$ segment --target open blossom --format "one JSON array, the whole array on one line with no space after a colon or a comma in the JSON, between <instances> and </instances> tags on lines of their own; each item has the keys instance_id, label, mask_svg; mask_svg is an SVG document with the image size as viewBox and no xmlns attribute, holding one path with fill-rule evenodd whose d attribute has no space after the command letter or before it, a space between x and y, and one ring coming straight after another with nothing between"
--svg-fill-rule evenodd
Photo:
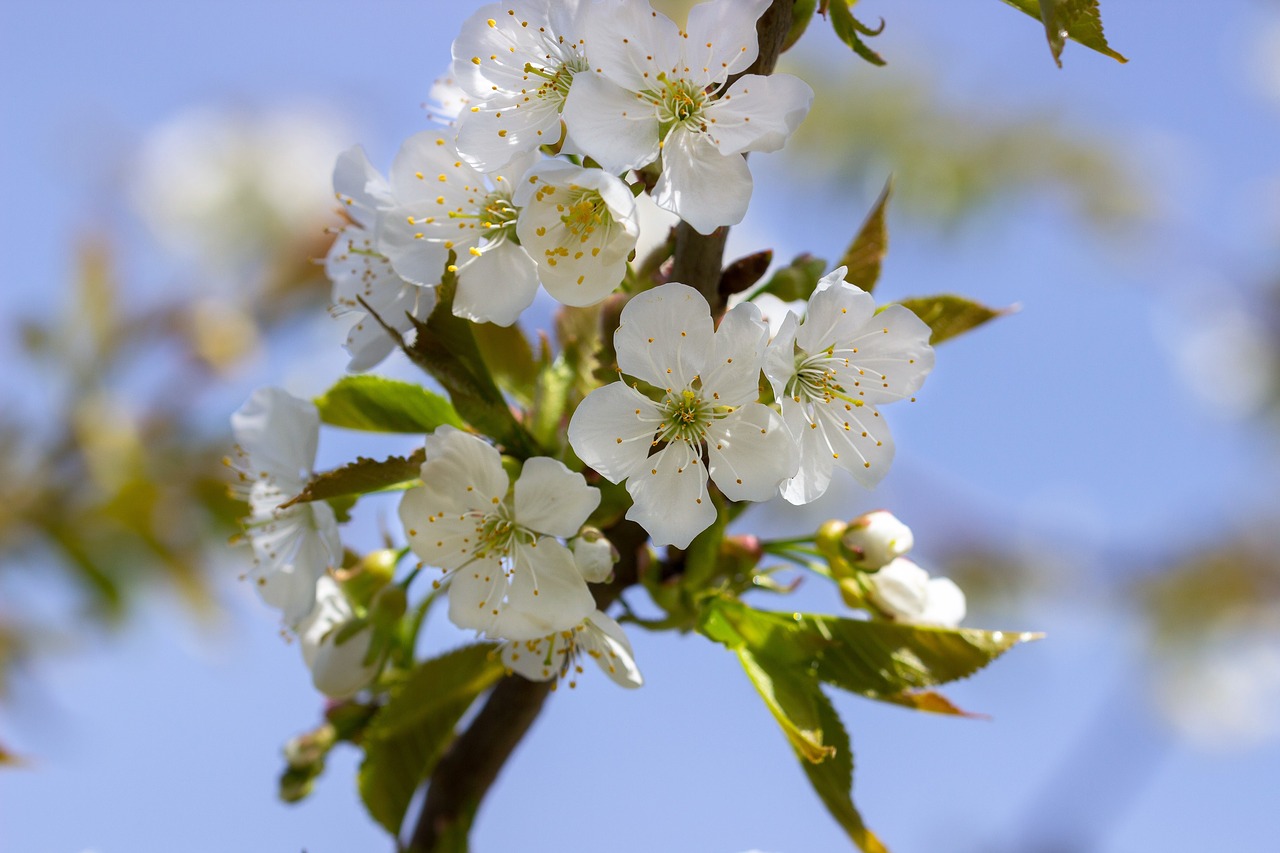
<instances>
[{"instance_id":1,"label":"open blossom","mask_svg":"<svg viewBox=\"0 0 1280 853\"><path fill-rule=\"evenodd\" d=\"M378 208L389 203L390 193L386 180L372 167L361 147L352 147L339 156L333 175L334 191L349 221L337 234L325 260L325 270L333 284L333 306L330 312L335 316L353 315L357 320L348 333L346 347L352 358L347 369L356 372L368 370L383 360L395 346L394 340L370 314L370 309L387 325L402 333L413 328L410 316L425 321L436 303L435 289L405 280L394 269L389 259L377 249L376 230Z\"/></svg>"},{"instance_id":2,"label":"open blossom","mask_svg":"<svg viewBox=\"0 0 1280 853\"><path fill-rule=\"evenodd\" d=\"M575 536L600 501L600 492L558 461L543 456L528 459L509 496L509 479L496 449L479 438L449 427L441 427L426 439L426 460L420 469L424 486L406 491L399 512L413 551L424 563L450 572L449 611L453 623L501 639L528 640L571 628L594 610L594 601L569 549L558 540Z\"/></svg>"},{"instance_id":3,"label":"open blossom","mask_svg":"<svg viewBox=\"0 0 1280 853\"><path fill-rule=\"evenodd\" d=\"M319 418L315 405L276 388L260 388L231 418L237 444L237 459L233 464L240 478L234 490L249 502L251 514L244 524L255 554L255 563L249 574L266 603L281 610L285 623L294 628L313 610L317 581L329 568L340 564L342 550L334 512L325 501L304 502L281 510L280 506L301 492L311 477L318 440Z\"/></svg>"},{"instance_id":4,"label":"open blossom","mask_svg":"<svg viewBox=\"0 0 1280 853\"><path fill-rule=\"evenodd\" d=\"M865 487L872 487L885 477L895 450L887 426L876 407L909 396L919 389L934 363L929 327L904 306L892 305L877 313L871 295L843 281L844 266L823 277L809 302L805 319L801 323L789 312L765 356L764 369L781 404L784 420L800 447L800 470L782 486L782 495L793 504L804 504L826 493L834 467L845 468Z\"/></svg>"},{"instance_id":5,"label":"open blossom","mask_svg":"<svg viewBox=\"0 0 1280 853\"><path fill-rule=\"evenodd\" d=\"M649 531L654 544L684 547L717 517L707 487L709 476L731 500L767 500L797 468L797 450L777 413L758 402L758 380L767 331L754 305L744 303L727 312L716 331L707 302L696 290L684 284L669 283L637 295L624 307L615 340L619 370L658 389L654 400L620 380L591 392L574 413L568 429L569 441L579 458L615 484L624 480L634 503L626 515Z\"/></svg>"},{"instance_id":6,"label":"open blossom","mask_svg":"<svg viewBox=\"0 0 1280 853\"><path fill-rule=\"evenodd\" d=\"M571 628L531 640L505 642L501 647L500 656L504 666L530 680L545 681L558 677L573 679L584 671L580 661L584 655L592 659L611 680L623 687L634 688L643 684L630 644L618 623L597 609L579 624ZM576 686L576 682L570 679L570 686Z\"/></svg>"},{"instance_id":7,"label":"open blossom","mask_svg":"<svg viewBox=\"0 0 1280 853\"><path fill-rule=\"evenodd\" d=\"M348 698L370 683L378 671L377 661L365 664L373 639L372 626L367 624L346 636L344 631L356 618L351 605L335 580L327 574L319 578L316 585L316 602L313 610L297 629L302 655L311 672L314 685L322 693L333 698Z\"/></svg>"},{"instance_id":8,"label":"open blossom","mask_svg":"<svg viewBox=\"0 0 1280 853\"><path fill-rule=\"evenodd\" d=\"M726 88L727 79L749 67L759 55L755 23L771 0L712 0L690 10L686 31L681 32L674 22L637 0L604 0L589 7L585 16L585 38L591 52L591 69L576 76L563 111L571 140L609 172L620 173L661 160L662 174L652 193L658 205L676 213L702 234L743 220L752 190L752 177L742 153L778 151L808 112L814 94L808 85L792 75L743 75Z\"/></svg>"},{"instance_id":9,"label":"open blossom","mask_svg":"<svg viewBox=\"0 0 1280 853\"><path fill-rule=\"evenodd\" d=\"M469 320L510 326L532 302L537 290L537 266L515 238L517 210L512 201L515 181L532 165L533 157L521 157L509 164L510 172L483 176L460 158L449 135L426 130L407 139L395 158L389 178L390 200L379 213L379 247L401 277L421 285L439 284L453 252L455 259L449 269L458 275L452 312Z\"/></svg>"},{"instance_id":10,"label":"open blossom","mask_svg":"<svg viewBox=\"0 0 1280 853\"><path fill-rule=\"evenodd\" d=\"M461 117L457 146L464 160L485 173L505 167L514 156L534 151L541 145L556 145L562 137L561 112L576 74L587 68L584 42L580 34L581 0L512 0L483 6L466 21L452 48L454 78L472 101Z\"/></svg>"},{"instance_id":11,"label":"open blossom","mask_svg":"<svg viewBox=\"0 0 1280 853\"><path fill-rule=\"evenodd\" d=\"M586 169L560 161L549 161L536 167L522 178L513 199L520 211L516 230L522 245L538 264L538 276L549 293L564 305L579 306L594 304L609 295L623 279L629 255L634 250L639 232L635 200L625 182L599 169Z\"/></svg>"},{"instance_id":12,"label":"open blossom","mask_svg":"<svg viewBox=\"0 0 1280 853\"><path fill-rule=\"evenodd\" d=\"M925 626L955 627L963 620L966 610L965 595L954 582L946 578L930 578L927 571L906 558L900 556L867 577L870 599L894 621Z\"/></svg>"}]
</instances>

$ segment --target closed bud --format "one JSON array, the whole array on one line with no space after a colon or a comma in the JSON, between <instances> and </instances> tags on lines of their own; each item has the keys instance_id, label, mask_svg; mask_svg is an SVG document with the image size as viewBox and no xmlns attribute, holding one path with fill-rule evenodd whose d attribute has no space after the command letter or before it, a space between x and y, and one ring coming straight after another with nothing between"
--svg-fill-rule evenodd
<instances>
[{"instance_id":1,"label":"closed bud","mask_svg":"<svg viewBox=\"0 0 1280 853\"><path fill-rule=\"evenodd\" d=\"M914 543L912 531L888 511L876 510L854 519L840 537L841 555L856 568L865 571L873 571L881 568L910 551Z\"/></svg>"},{"instance_id":2,"label":"closed bud","mask_svg":"<svg viewBox=\"0 0 1280 853\"><path fill-rule=\"evenodd\" d=\"M620 557L617 550L610 541L596 528L587 526L570 542L575 563L585 581L592 583L606 582L612 574L614 565Z\"/></svg>"},{"instance_id":3,"label":"closed bud","mask_svg":"<svg viewBox=\"0 0 1280 853\"><path fill-rule=\"evenodd\" d=\"M868 599L885 615L894 621L917 625L955 628L964 617L967 608L964 594L954 582L945 578L930 578L928 572L906 558L897 558L876 572L867 576Z\"/></svg>"},{"instance_id":4,"label":"closed bud","mask_svg":"<svg viewBox=\"0 0 1280 853\"><path fill-rule=\"evenodd\" d=\"M366 607L375 597L393 578L400 554L394 549L380 549L368 553L353 565L339 570L334 574L347 598Z\"/></svg>"}]
</instances>

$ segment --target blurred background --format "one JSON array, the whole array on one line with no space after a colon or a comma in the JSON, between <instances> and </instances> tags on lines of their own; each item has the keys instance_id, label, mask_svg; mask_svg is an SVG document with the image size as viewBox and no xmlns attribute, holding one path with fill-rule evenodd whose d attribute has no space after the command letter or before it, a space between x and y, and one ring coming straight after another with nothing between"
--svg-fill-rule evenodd
<instances>
[{"instance_id":1,"label":"blurred background","mask_svg":"<svg viewBox=\"0 0 1280 853\"><path fill-rule=\"evenodd\" d=\"M1056 69L1037 23L995 0L863 1L857 13L888 25L871 43L889 66L862 63L817 22L781 65L815 86L816 106L787 152L751 159L758 187L748 219L731 237L731 257L771 246L779 263L803 251L837 259L890 174L896 179L880 300L950 291L1019 311L942 347L918 404L888 409L899 455L887 482L870 494L845 481L814 507L753 509L738 524L742 532L799 534L823 519L887 507L913 527L922 562L967 590L972 626L1047 632L948 694L991 720L942 719L836 696L856 749L855 801L893 851L1273 851L1280 824L1280 421L1280 3L1258 0L1195 4L1102 2L1109 41L1132 61L1123 66L1071 42ZM250 557L232 544L238 510L225 495L228 415L262 383L315 396L343 374L345 327L327 316L328 285L319 266L333 217L329 178L336 153L358 142L384 170L402 139L426 125L425 97L471 4L378 1L0 3L0 213L13 255L0 271L0 768L0 852L392 849L355 796L356 752L338 749L309 800L286 806L275 797L283 742L317 724L324 704L272 615L238 579ZM558 694L480 812L474 849L801 853L847 849L731 655L695 636L651 635L631 632L646 688L625 694L600 677ZM330 431L322 437L320 468L415 443ZM375 547L396 505L367 499L346 534L349 545ZM834 592L811 578L778 607L831 612L840 606ZM445 647L463 638L433 622L426 642ZM390 359L377 372L414 379L408 362ZM540 301L523 324L535 330L552 309Z\"/></svg>"}]
</instances>

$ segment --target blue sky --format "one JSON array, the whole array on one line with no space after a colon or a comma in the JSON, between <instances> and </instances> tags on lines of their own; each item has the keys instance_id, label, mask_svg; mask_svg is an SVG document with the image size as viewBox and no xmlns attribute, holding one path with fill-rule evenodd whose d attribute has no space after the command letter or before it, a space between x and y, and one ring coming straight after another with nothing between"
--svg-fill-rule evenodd
<instances>
[{"instance_id":1,"label":"blue sky","mask_svg":"<svg viewBox=\"0 0 1280 853\"><path fill-rule=\"evenodd\" d=\"M1280 787L1280 745L1209 752L1176 738L1147 708L1139 632L1121 608L1088 592L1084 579L1127 569L1104 555L1188 544L1233 525L1274 494L1275 445L1200 397L1173 355L1198 291L1247 291L1275 265L1280 222L1280 97L1261 89L1251 63L1280 19L1274 5L1236 0L1170 15L1167 3L1103 1L1111 43L1133 60L1125 67L1069 44L1063 71L1054 67L1034 22L994 0L897 4L864 0L865 15L890 20L878 44L893 70L859 69L864 86L883 73L931 76L959 100L983 100L1004 113L1047 109L1126 150L1164 205L1155 220L1118 244L1092 233L1056 198L1025 198L958 235L944 236L894 214L883 297L955 290L995 305L1020 303L1021 313L944 347L919 403L889 411L900 453L893 474L875 494L841 488L824 507L838 516L887 505L912 525L924 555L943 553L942 519L965 517L1017 542L1044 537L1067 550L1067 595L983 626L1047 630L1050 636L950 691L960 704L992 715L991 722L937 719L839 697L857 754L856 797L869 822L896 851L1014 850L1061 769L1098 780L1094 797L1131 770L1151 776L1095 850L1271 850L1280 820L1266 805ZM0 292L4 317L54 306L69 272L67 245L78 232L119 214L120 166L147 130L193 104L249 105L265 111L305 102L337 113L380 167L423 121L419 106L469 5L420 2L100 3L2 4L0 12L0 184L6 188L2 230L14 242ZM39 685L0 718L0 739L35 757L31 770L0 774L0 851L15 853L390 849L354 797L354 753L338 752L312 800L293 808L274 801L279 745L317 720L320 706L294 648L278 641L272 615L235 582L234 557L219 588L228 612L213 624L197 624L166 595L153 596L134 625L41 668ZM647 687L632 694L594 677L558 695L499 783L480 818L475 850L574 850L804 853L848 848L805 783L780 733L729 656L696 637L633 636ZM739 238L765 234L783 258L804 249L835 258L875 191L853 187L838 209L815 211L793 197L777 156L753 159L759 194ZM342 370L339 334L322 320L225 391L228 411L257 383L295 381L318 392ZM1114 707L1128 749L1106 750L1082 733ZM0 388L14 406L39 410L39 384L7 370ZM1098 804L1073 789L1053 812L1056 821L1093 823ZM837 602L811 580L792 606L829 611ZM829 62L853 62L823 33L806 46ZM365 447L329 435L321 450L331 462ZM142 263L136 273L153 288L165 277ZM442 625L431 628L435 643L458 642ZM796 522L756 518L760 530Z\"/></svg>"}]
</instances>

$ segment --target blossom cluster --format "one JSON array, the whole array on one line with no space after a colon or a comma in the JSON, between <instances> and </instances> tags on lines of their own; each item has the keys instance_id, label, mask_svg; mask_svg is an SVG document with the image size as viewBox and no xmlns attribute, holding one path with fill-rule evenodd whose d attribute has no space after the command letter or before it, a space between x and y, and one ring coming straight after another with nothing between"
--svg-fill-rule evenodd
<instances>
[{"instance_id":1,"label":"blossom cluster","mask_svg":"<svg viewBox=\"0 0 1280 853\"><path fill-rule=\"evenodd\" d=\"M877 309L870 294L846 282L843 266L822 277L810 298L772 329L749 298L717 317L701 292L681 282L640 282L628 270L641 231L636 198L645 194L702 235L743 220L753 188L745 154L779 150L810 109L813 92L793 75L749 73L757 57L756 22L770 0L713 0L694 7L683 30L643 0L511 0L484 6L467 20L453 45L452 84L435 92L454 107L451 121L405 140L385 177L357 146L339 156L332 180L345 217L324 263L333 284L333 314L353 317L346 343L353 373L376 366L445 304L464 321L512 326L533 301L539 286L564 306L592 306L618 293L625 299L612 340L618 380L591 389L564 418L563 435L540 455L506 458L496 440L445 425L426 437L420 476L404 493L398 510L407 547L447 593L450 621L499 643L502 663L526 677L548 679L571 672L585 654L621 685L642 683L621 627L598 609L590 585L608 581L615 561L612 545L588 524L602 500L595 475L627 489L626 517L643 527L653 545L685 548L715 521L725 502L783 500L802 505L824 495L838 467L869 488L886 475L895 449L879 407L915 395L933 365L929 327L902 305ZM323 501L294 502L311 478L320 420L314 404L264 388L233 417L256 566L250 574L299 638L317 685L331 695L349 695L375 679L383 654L370 602L353 601L333 578L344 559L333 510ZM453 285L449 304L437 292L447 281ZM887 586L883 607L897 606Z\"/></svg>"}]
</instances>

